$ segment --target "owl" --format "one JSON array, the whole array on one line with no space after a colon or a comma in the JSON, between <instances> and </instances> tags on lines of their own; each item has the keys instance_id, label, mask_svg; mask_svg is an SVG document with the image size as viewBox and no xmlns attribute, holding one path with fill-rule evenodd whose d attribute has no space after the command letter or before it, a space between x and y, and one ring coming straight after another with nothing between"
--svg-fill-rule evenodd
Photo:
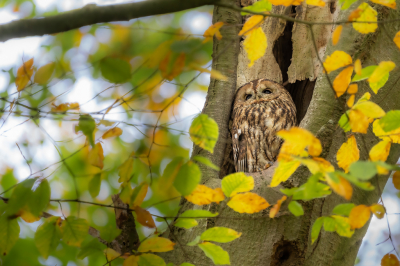
<instances>
[{"instance_id":1,"label":"owl","mask_svg":"<svg viewBox=\"0 0 400 266\"><path fill-rule=\"evenodd\" d=\"M234 165L237 172L254 172L266 169L275 161L280 149L283 140L276 136L277 132L284 129L288 129L296 125L296 107L289 93L282 85L267 79L258 79L245 84L239 88L235 97L232 114L232 120L233 122L231 131L233 146Z\"/></svg>"}]
</instances>

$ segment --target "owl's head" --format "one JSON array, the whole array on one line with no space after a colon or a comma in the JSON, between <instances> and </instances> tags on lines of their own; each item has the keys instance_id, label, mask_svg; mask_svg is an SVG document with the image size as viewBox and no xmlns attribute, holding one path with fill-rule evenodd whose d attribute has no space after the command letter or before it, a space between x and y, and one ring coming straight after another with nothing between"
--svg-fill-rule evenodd
<instances>
[{"instance_id":1,"label":"owl's head","mask_svg":"<svg viewBox=\"0 0 400 266\"><path fill-rule=\"evenodd\" d=\"M246 105L250 105L269 102L276 99L280 98L281 100L285 100L292 101L290 94L287 91L282 85L273 81L265 79L258 79L247 83L244 85L237 91L234 103L234 105L240 104L241 106Z\"/></svg>"}]
</instances>

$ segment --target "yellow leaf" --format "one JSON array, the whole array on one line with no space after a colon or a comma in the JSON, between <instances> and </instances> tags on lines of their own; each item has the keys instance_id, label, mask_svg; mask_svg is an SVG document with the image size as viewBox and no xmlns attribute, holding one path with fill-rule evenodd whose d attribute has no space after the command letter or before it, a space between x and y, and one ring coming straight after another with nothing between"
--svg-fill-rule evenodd
<instances>
[{"instance_id":1,"label":"yellow leaf","mask_svg":"<svg viewBox=\"0 0 400 266\"><path fill-rule=\"evenodd\" d=\"M347 104L350 109L354 104L355 99L355 95L353 94L354 95L350 95L349 99L347 100Z\"/></svg>"},{"instance_id":2,"label":"yellow leaf","mask_svg":"<svg viewBox=\"0 0 400 266\"><path fill-rule=\"evenodd\" d=\"M103 169L104 165L103 161L104 159L103 149L101 145L101 143L98 143L89 151L88 158L90 164L101 169Z\"/></svg>"},{"instance_id":3,"label":"yellow leaf","mask_svg":"<svg viewBox=\"0 0 400 266\"><path fill-rule=\"evenodd\" d=\"M379 63L378 67L376 67L374 71L368 79L368 82L372 83L380 81L385 76L391 71L395 68L396 64L391 61L383 61Z\"/></svg>"},{"instance_id":4,"label":"yellow leaf","mask_svg":"<svg viewBox=\"0 0 400 266\"><path fill-rule=\"evenodd\" d=\"M363 227L367 222L370 218L370 209L368 206L364 205L358 205L351 210L349 217L350 225L352 229L358 229Z\"/></svg>"},{"instance_id":5,"label":"yellow leaf","mask_svg":"<svg viewBox=\"0 0 400 266\"><path fill-rule=\"evenodd\" d=\"M387 140L383 140L381 141L372 147L369 153L369 159L372 161L386 161L387 157L388 157L391 146L391 142Z\"/></svg>"},{"instance_id":6,"label":"yellow leaf","mask_svg":"<svg viewBox=\"0 0 400 266\"><path fill-rule=\"evenodd\" d=\"M400 171L396 171L393 175L392 182L394 186L397 190L400 190Z\"/></svg>"},{"instance_id":7,"label":"yellow leaf","mask_svg":"<svg viewBox=\"0 0 400 266\"><path fill-rule=\"evenodd\" d=\"M249 66L248 64L249 67L253 66L255 60L256 60L262 57L265 53L267 46L267 40L266 36L260 26L258 28L254 30L249 34L247 36L243 43L244 48L250 61Z\"/></svg>"},{"instance_id":8,"label":"yellow leaf","mask_svg":"<svg viewBox=\"0 0 400 266\"><path fill-rule=\"evenodd\" d=\"M219 188L215 189L215 190L208 187L204 185L197 185L196 189L189 195L185 197L188 201L194 203L192 204L200 205L204 205L209 204L213 202L217 202L218 203L224 199L225 197L221 189Z\"/></svg>"},{"instance_id":9,"label":"yellow leaf","mask_svg":"<svg viewBox=\"0 0 400 266\"><path fill-rule=\"evenodd\" d=\"M393 40L399 49L400 49L400 31L398 32L397 32Z\"/></svg>"},{"instance_id":10,"label":"yellow leaf","mask_svg":"<svg viewBox=\"0 0 400 266\"><path fill-rule=\"evenodd\" d=\"M351 77L353 72L353 66L349 66L339 73L338 75L333 82L333 87L336 93L336 97L339 97L345 93L351 81Z\"/></svg>"},{"instance_id":11,"label":"yellow leaf","mask_svg":"<svg viewBox=\"0 0 400 266\"><path fill-rule=\"evenodd\" d=\"M285 196L282 197L282 198L278 200L276 204L271 208L269 215L270 218L274 218L279 211L282 203L288 198Z\"/></svg>"},{"instance_id":12,"label":"yellow leaf","mask_svg":"<svg viewBox=\"0 0 400 266\"><path fill-rule=\"evenodd\" d=\"M369 121L368 117L358 110L350 110L349 116L350 120L349 122L351 127L351 129L353 132L366 133L369 125Z\"/></svg>"},{"instance_id":13,"label":"yellow leaf","mask_svg":"<svg viewBox=\"0 0 400 266\"><path fill-rule=\"evenodd\" d=\"M357 75L361 75L362 66L361 63L360 59L357 59L354 64L354 71L355 71Z\"/></svg>"},{"instance_id":14,"label":"yellow leaf","mask_svg":"<svg viewBox=\"0 0 400 266\"><path fill-rule=\"evenodd\" d=\"M350 13L349 18L348 16L348 21L351 22L360 17L360 16L362 12L362 10L358 8L356 9Z\"/></svg>"},{"instance_id":15,"label":"yellow leaf","mask_svg":"<svg viewBox=\"0 0 400 266\"><path fill-rule=\"evenodd\" d=\"M396 255L392 254L387 254L382 258L381 262L381 266L400 266L400 263Z\"/></svg>"},{"instance_id":16,"label":"yellow leaf","mask_svg":"<svg viewBox=\"0 0 400 266\"><path fill-rule=\"evenodd\" d=\"M17 87L18 92L22 91L26 86L30 80L30 79L33 74L33 64L34 60L32 57L31 59L25 62L24 62L22 66L18 68L17 73L16 80L15 78L15 83Z\"/></svg>"},{"instance_id":17,"label":"yellow leaf","mask_svg":"<svg viewBox=\"0 0 400 266\"><path fill-rule=\"evenodd\" d=\"M325 2L321 0L306 0L307 5L311 5L318 6L322 7L325 6Z\"/></svg>"},{"instance_id":18,"label":"yellow leaf","mask_svg":"<svg viewBox=\"0 0 400 266\"><path fill-rule=\"evenodd\" d=\"M381 127L379 123L379 119L378 119L374 121L373 126L373 131L375 135L376 136L383 140L387 140L393 142L391 143L396 143L400 144L400 128L387 132L384 131Z\"/></svg>"},{"instance_id":19,"label":"yellow leaf","mask_svg":"<svg viewBox=\"0 0 400 266\"><path fill-rule=\"evenodd\" d=\"M345 66L350 65L352 64L352 60L351 56L346 53L342 51L334 51L331 56L328 56L323 64L325 69L327 73L331 73L330 72Z\"/></svg>"},{"instance_id":20,"label":"yellow leaf","mask_svg":"<svg viewBox=\"0 0 400 266\"><path fill-rule=\"evenodd\" d=\"M40 220L41 218L41 217L33 215L30 211L29 207L27 205L18 211L17 216L21 217L24 221L28 223L32 223Z\"/></svg>"},{"instance_id":21,"label":"yellow leaf","mask_svg":"<svg viewBox=\"0 0 400 266\"><path fill-rule=\"evenodd\" d=\"M284 182L289 179L289 178L301 164L299 161L279 161L277 166L274 172L270 186L274 187L278 186L281 182Z\"/></svg>"},{"instance_id":22,"label":"yellow leaf","mask_svg":"<svg viewBox=\"0 0 400 266\"><path fill-rule=\"evenodd\" d=\"M173 250L175 243L171 242L169 239L160 237L152 237L154 238L149 238L143 241L140 245L138 249L138 252L165 252Z\"/></svg>"},{"instance_id":23,"label":"yellow leaf","mask_svg":"<svg viewBox=\"0 0 400 266\"><path fill-rule=\"evenodd\" d=\"M65 112L72 109L78 109L80 108L79 103L75 102L73 103L63 103L59 105L51 104L54 106L51 109L52 112Z\"/></svg>"},{"instance_id":24,"label":"yellow leaf","mask_svg":"<svg viewBox=\"0 0 400 266\"><path fill-rule=\"evenodd\" d=\"M285 140L282 146L280 153L284 153L288 154L299 155L303 152L306 147L308 147L308 151L311 156L318 156L322 151L322 147L320 141L310 132L304 129L297 127L293 127L289 130L282 130L277 133L277 137L278 136ZM278 160L279 162L279 157Z\"/></svg>"},{"instance_id":25,"label":"yellow leaf","mask_svg":"<svg viewBox=\"0 0 400 266\"><path fill-rule=\"evenodd\" d=\"M103 139L107 139L108 138L120 136L122 133L123 132L121 128L115 127L113 128L112 128L105 132L102 137Z\"/></svg>"},{"instance_id":26,"label":"yellow leaf","mask_svg":"<svg viewBox=\"0 0 400 266\"><path fill-rule=\"evenodd\" d=\"M149 228L155 228L156 226L154 221L150 213L146 210L138 206L137 205L134 209L134 210L136 214L136 221L140 223L142 225Z\"/></svg>"},{"instance_id":27,"label":"yellow leaf","mask_svg":"<svg viewBox=\"0 0 400 266\"><path fill-rule=\"evenodd\" d=\"M281 5L286 6L295 5L299 5L305 0L270 0L271 4L274 5Z\"/></svg>"},{"instance_id":28,"label":"yellow leaf","mask_svg":"<svg viewBox=\"0 0 400 266\"><path fill-rule=\"evenodd\" d=\"M244 35L246 36L251 34L254 30L258 29L261 25L265 17L261 15L253 15L246 21L238 35Z\"/></svg>"},{"instance_id":29,"label":"yellow leaf","mask_svg":"<svg viewBox=\"0 0 400 266\"><path fill-rule=\"evenodd\" d=\"M139 256L132 255L130 256L126 259L125 260L123 264L123 266L138 266Z\"/></svg>"},{"instance_id":30,"label":"yellow leaf","mask_svg":"<svg viewBox=\"0 0 400 266\"><path fill-rule=\"evenodd\" d=\"M121 183L128 182L131 176L133 169L133 158L129 157L119 168L119 177L120 177L118 181L119 182Z\"/></svg>"},{"instance_id":31,"label":"yellow leaf","mask_svg":"<svg viewBox=\"0 0 400 266\"><path fill-rule=\"evenodd\" d=\"M241 194L237 194L233 197L231 199L228 203L227 205L235 211L241 213L255 213L265 209L271 205L265 200L265 199L254 193L248 192Z\"/></svg>"},{"instance_id":32,"label":"yellow leaf","mask_svg":"<svg viewBox=\"0 0 400 266\"><path fill-rule=\"evenodd\" d=\"M335 183L329 176L326 176L326 180L328 184L332 189L334 191L339 195L343 197L347 200L350 200L352 196L353 189L350 183L345 179L339 176L339 183Z\"/></svg>"},{"instance_id":33,"label":"yellow leaf","mask_svg":"<svg viewBox=\"0 0 400 266\"><path fill-rule=\"evenodd\" d=\"M353 135L348 138L347 142L343 143L337 153L337 156L338 166L345 170L346 174L348 172L349 168L350 165L354 162L359 160L359 149L358 149L355 137Z\"/></svg>"},{"instance_id":34,"label":"yellow leaf","mask_svg":"<svg viewBox=\"0 0 400 266\"><path fill-rule=\"evenodd\" d=\"M351 84L348 88L347 93L350 94L354 94L358 92L358 84Z\"/></svg>"},{"instance_id":35,"label":"yellow leaf","mask_svg":"<svg viewBox=\"0 0 400 266\"><path fill-rule=\"evenodd\" d=\"M312 174L321 173L326 174L324 173L332 172L334 171L334 167L331 164L331 163L322 158L316 157L310 159L309 158L303 159L299 159L300 162L305 165L309 169Z\"/></svg>"},{"instance_id":36,"label":"yellow leaf","mask_svg":"<svg viewBox=\"0 0 400 266\"><path fill-rule=\"evenodd\" d=\"M343 27L342 25L338 25L335 29L332 35L332 41L333 45L336 45L338 42L340 38L340 37Z\"/></svg>"},{"instance_id":37,"label":"yellow leaf","mask_svg":"<svg viewBox=\"0 0 400 266\"><path fill-rule=\"evenodd\" d=\"M381 5L383 5L393 9L396 9L396 1L394 0L372 0L370 1Z\"/></svg>"},{"instance_id":38,"label":"yellow leaf","mask_svg":"<svg viewBox=\"0 0 400 266\"><path fill-rule=\"evenodd\" d=\"M370 209L373 214L379 219L382 219L384 216L385 212L385 208L380 204L374 204L370 206Z\"/></svg>"},{"instance_id":39,"label":"yellow leaf","mask_svg":"<svg viewBox=\"0 0 400 266\"><path fill-rule=\"evenodd\" d=\"M131 208L135 208L136 206L140 206L142 203L147 194L148 189L149 185L145 182L142 182L139 186L135 187L135 188L132 192L130 204Z\"/></svg>"},{"instance_id":40,"label":"yellow leaf","mask_svg":"<svg viewBox=\"0 0 400 266\"><path fill-rule=\"evenodd\" d=\"M104 250L107 260L110 261L115 259L121 256L121 254L114 250L110 248L108 248Z\"/></svg>"},{"instance_id":41,"label":"yellow leaf","mask_svg":"<svg viewBox=\"0 0 400 266\"><path fill-rule=\"evenodd\" d=\"M377 23L364 23L367 22L377 22L377 12L370 6L366 3L362 3L357 9L361 10L359 17L355 18L353 24L353 28L359 32L364 34L368 33L375 32L378 26ZM356 23L358 22L364 22L362 23Z\"/></svg>"},{"instance_id":42,"label":"yellow leaf","mask_svg":"<svg viewBox=\"0 0 400 266\"><path fill-rule=\"evenodd\" d=\"M46 84L54 71L55 67L55 63L53 62L51 62L39 68L36 72L34 78L34 82L39 84L42 85Z\"/></svg>"},{"instance_id":43,"label":"yellow leaf","mask_svg":"<svg viewBox=\"0 0 400 266\"><path fill-rule=\"evenodd\" d=\"M204 33L203 37L205 38L203 41L203 43L205 43L212 40L213 36L215 35L218 40L221 40L222 38L222 36L219 30L224 24L223 22L217 22L209 27Z\"/></svg>"},{"instance_id":44,"label":"yellow leaf","mask_svg":"<svg viewBox=\"0 0 400 266\"><path fill-rule=\"evenodd\" d=\"M364 115L370 118L379 118L385 115L386 114L380 106L370 101L363 101L365 102L358 103L355 105L354 105L352 109L361 111Z\"/></svg>"},{"instance_id":45,"label":"yellow leaf","mask_svg":"<svg viewBox=\"0 0 400 266\"><path fill-rule=\"evenodd\" d=\"M152 54L151 59L145 64L149 67L152 68L160 65L160 64L170 52L170 47L173 42L174 41L170 40L162 43L157 47L155 51L152 51Z\"/></svg>"}]
</instances>

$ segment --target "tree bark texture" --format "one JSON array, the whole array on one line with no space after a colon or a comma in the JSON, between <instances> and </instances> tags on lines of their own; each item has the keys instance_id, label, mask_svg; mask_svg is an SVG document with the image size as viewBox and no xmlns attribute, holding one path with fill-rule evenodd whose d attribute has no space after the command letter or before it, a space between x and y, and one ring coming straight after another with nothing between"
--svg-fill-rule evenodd
<instances>
[{"instance_id":1,"label":"tree bark texture","mask_svg":"<svg viewBox=\"0 0 400 266\"><path fill-rule=\"evenodd\" d=\"M333 47L330 40L335 25L312 25L313 35L310 26L294 23L291 30L291 37L284 34L288 32L287 23L281 19L268 17L262 27L268 38L268 47L265 56L256 62L252 68L247 67L248 62L245 53L242 49L238 55L237 88L247 82L257 78L267 78L279 82L283 82L283 77L287 77L290 83L288 87L300 107L307 107L299 126L310 131L320 139L323 146L323 156L337 168L336 154L341 145L348 137L338 125L338 120L344 112L346 95L336 100L330 84L340 71L329 73L329 79L322 73L320 60L336 50L342 50L353 56L361 59L363 66L375 65L381 61L390 60L400 66L400 52L392 40L400 26L400 22L393 22L389 24L380 24L376 33L363 35L355 31L351 25L345 26L339 44ZM231 265L262 266L278 265L283 266L324 266L328 265L343 266L353 266L360 245L367 230L367 226L356 230L351 238L341 237L335 233L326 232L322 229L319 237L315 243L311 244L311 227L318 217L332 215L331 211L336 205L347 202L341 197L333 193L328 197L302 203L305 214L299 217L292 216L284 203L278 215L273 219L269 219L269 209L253 215L236 213L224 204L201 207L197 206L193 207L220 213L218 218L202 220L197 227L187 230L175 230L168 233L181 242L173 252L165 253L165 259L178 265L183 262L190 262L196 265L212 265L211 261L198 247L183 246L208 228L215 226L224 226L242 233L240 238L232 242L220 245L230 254ZM296 18L309 21L322 22L346 20L350 12L357 8L356 3L348 10L342 11L335 0L322 8L308 6L304 3L295 9L278 7L274 7L273 13L288 14L296 10ZM265 198L272 205L282 196L280 188L298 186L304 183L311 174L305 167L300 167L288 181L275 188L268 187L275 166L260 173L253 173L255 184L254 192ZM371 90L366 81L359 82L358 98L366 92L371 92L371 100L378 104L386 111L400 108L399 96L400 92L400 72L392 71L386 84L376 96ZM377 202L389 177L380 175L370 180L376 189L369 192L353 187L353 195L350 203L370 205ZM371 124L367 134L355 134L360 152L360 160L368 160L368 150L379 141L373 134ZM377 5L372 5L378 12L378 19L394 19L399 17L398 11ZM204 113L208 114L208 103L226 93L226 90L215 90L215 85L211 82ZM399 145L393 145L387 162L395 163L400 154ZM220 180L213 175L204 177L205 184L210 187L220 187ZM221 13L221 9L217 8L213 19L223 20L222 16L231 16L231 12ZM225 115L223 120L216 121L225 130L230 116ZM286 56L291 52L291 61L276 58L274 55ZM284 45L283 48L292 46L293 51L277 48L273 45ZM218 58L213 63L214 67L225 63ZM194 206L190 204L184 203L182 211ZM311 103L307 102L306 95L311 93ZM291 41L290 45L283 43L281 38ZM214 162L219 162L216 158L211 157ZM219 42L215 40L214 49ZM315 52L314 39L318 54Z\"/></svg>"}]
</instances>

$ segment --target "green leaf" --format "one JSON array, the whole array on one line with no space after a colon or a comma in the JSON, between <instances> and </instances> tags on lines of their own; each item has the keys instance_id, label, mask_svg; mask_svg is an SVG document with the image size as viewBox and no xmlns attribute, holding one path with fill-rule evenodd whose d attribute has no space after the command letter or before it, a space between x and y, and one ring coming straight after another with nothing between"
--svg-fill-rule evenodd
<instances>
[{"instance_id":1,"label":"green leaf","mask_svg":"<svg viewBox=\"0 0 400 266\"><path fill-rule=\"evenodd\" d=\"M324 218L326 217L319 217L314 223L311 230L311 238L313 244L317 239L318 237L323 224Z\"/></svg>"},{"instance_id":2,"label":"green leaf","mask_svg":"<svg viewBox=\"0 0 400 266\"><path fill-rule=\"evenodd\" d=\"M8 189L12 187L18 183L18 179L14 176L14 170L12 169L6 169L6 172L2 175L0 179L0 183L2 187L4 190ZM8 197L9 198L13 191L14 190L10 190L1 195L4 197Z\"/></svg>"},{"instance_id":3,"label":"green leaf","mask_svg":"<svg viewBox=\"0 0 400 266\"><path fill-rule=\"evenodd\" d=\"M252 190L254 187L254 181L253 177L249 176L247 176L242 172L237 172L239 173L234 173L224 177L221 182L222 191L223 191L226 197L231 197L235 195L240 192L246 192Z\"/></svg>"},{"instance_id":4,"label":"green leaf","mask_svg":"<svg viewBox=\"0 0 400 266\"><path fill-rule=\"evenodd\" d=\"M59 243L61 238L61 232L58 223L60 217L56 216L46 218L43 224L38 227L34 237L35 244L41 255L46 259L47 259L50 253L55 250Z\"/></svg>"},{"instance_id":5,"label":"green leaf","mask_svg":"<svg viewBox=\"0 0 400 266\"><path fill-rule=\"evenodd\" d=\"M230 242L240 237L242 233L239 233L232 229L224 227L213 227L206 230L206 231L201 234L201 240L206 241L212 241L221 243L225 243Z\"/></svg>"},{"instance_id":6,"label":"green leaf","mask_svg":"<svg viewBox=\"0 0 400 266\"><path fill-rule=\"evenodd\" d=\"M351 237L354 233L354 230L351 230L350 224L349 222L349 218L335 215L331 216L331 217L335 219L336 223L336 232L341 236L347 237Z\"/></svg>"},{"instance_id":7,"label":"green leaf","mask_svg":"<svg viewBox=\"0 0 400 266\"><path fill-rule=\"evenodd\" d=\"M353 3L357 2L357 0L339 0L339 1L342 5L341 9L344 10L348 9Z\"/></svg>"},{"instance_id":8,"label":"green leaf","mask_svg":"<svg viewBox=\"0 0 400 266\"><path fill-rule=\"evenodd\" d=\"M199 168L198 165L191 161L189 161L183 165L182 166L179 171L175 179L173 184L176 189L184 196L186 196L190 194L196 187L199 183L201 179L201 173Z\"/></svg>"},{"instance_id":9,"label":"green leaf","mask_svg":"<svg viewBox=\"0 0 400 266\"><path fill-rule=\"evenodd\" d=\"M95 175L94 176L89 182L88 186L90 195L94 198L99 194L101 185L101 173L99 173Z\"/></svg>"},{"instance_id":10,"label":"green leaf","mask_svg":"<svg viewBox=\"0 0 400 266\"><path fill-rule=\"evenodd\" d=\"M376 165L384 168L388 170L399 171L400 171L400 166L388 164L388 163L380 161L376 161L375 163L374 161L375 165Z\"/></svg>"},{"instance_id":11,"label":"green leaf","mask_svg":"<svg viewBox=\"0 0 400 266\"><path fill-rule=\"evenodd\" d=\"M138 265L141 266L166 266L166 264L164 260L160 257L156 255L147 253L146 253L139 256L139 260Z\"/></svg>"},{"instance_id":12,"label":"green leaf","mask_svg":"<svg viewBox=\"0 0 400 266\"><path fill-rule=\"evenodd\" d=\"M180 265L181 266L194 266L196 265L189 263L185 262ZM167 264L167 266L168 266L168 265Z\"/></svg>"},{"instance_id":13,"label":"green leaf","mask_svg":"<svg viewBox=\"0 0 400 266\"><path fill-rule=\"evenodd\" d=\"M330 217L324 217L323 226L324 224L324 230L328 232L334 232L336 229L336 223L335 219L334 219Z\"/></svg>"},{"instance_id":14,"label":"green leaf","mask_svg":"<svg viewBox=\"0 0 400 266\"><path fill-rule=\"evenodd\" d=\"M86 220L81 218L78 218L73 216L69 216L62 222L61 229L63 239L68 245L77 246L79 247L84 239L88 234L89 226Z\"/></svg>"},{"instance_id":15,"label":"green leaf","mask_svg":"<svg viewBox=\"0 0 400 266\"><path fill-rule=\"evenodd\" d=\"M189 246L195 246L196 245L201 241L200 236L196 236L195 239L185 245Z\"/></svg>"},{"instance_id":16,"label":"green leaf","mask_svg":"<svg viewBox=\"0 0 400 266\"><path fill-rule=\"evenodd\" d=\"M351 112L347 111L346 112L346 113L342 115L338 122L339 126L345 131L343 132L347 132L351 130L351 127L349 121L349 113Z\"/></svg>"},{"instance_id":17,"label":"green leaf","mask_svg":"<svg viewBox=\"0 0 400 266\"><path fill-rule=\"evenodd\" d=\"M110 243L111 242L120 235L122 230L117 228L115 225L111 225L99 230L100 231L100 237L104 240Z\"/></svg>"},{"instance_id":18,"label":"green leaf","mask_svg":"<svg viewBox=\"0 0 400 266\"><path fill-rule=\"evenodd\" d=\"M129 63L124 60L118 58L106 57L100 61L100 70L103 77L112 83L122 83L128 81L131 77L131 67Z\"/></svg>"},{"instance_id":19,"label":"green leaf","mask_svg":"<svg viewBox=\"0 0 400 266\"><path fill-rule=\"evenodd\" d=\"M198 155L197 155L192 158L193 160L203 164L204 165L210 167L210 168L215 170L218 171L220 170L220 168L212 163L208 158Z\"/></svg>"},{"instance_id":20,"label":"green leaf","mask_svg":"<svg viewBox=\"0 0 400 266\"><path fill-rule=\"evenodd\" d=\"M55 63L53 62L51 62L39 68L36 72L34 78L34 82L40 84L40 85L44 85L47 84L47 83L54 71L55 67Z\"/></svg>"},{"instance_id":21,"label":"green leaf","mask_svg":"<svg viewBox=\"0 0 400 266\"><path fill-rule=\"evenodd\" d=\"M318 198L324 197L331 194L331 191L328 185L319 182L319 178L323 176L320 174L316 174L308 178L306 183L297 188L283 189L281 189L281 192L288 196L292 196L294 201L295 200L301 200L306 201Z\"/></svg>"},{"instance_id":22,"label":"green leaf","mask_svg":"<svg viewBox=\"0 0 400 266\"><path fill-rule=\"evenodd\" d=\"M298 216L304 215L304 211L302 205L296 201L291 201L288 206L289 211L293 214L293 215Z\"/></svg>"},{"instance_id":23,"label":"green leaf","mask_svg":"<svg viewBox=\"0 0 400 266\"><path fill-rule=\"evenodd\" d=\"M349 174L346 174L342 172L331 172L333 173L328 173L329 176L340 176L344 178L352 183L358 187L364 190L370 191L374 190L374 186L369 182L362 182L360 181L355 177Z\"/></svg>"},{"instance_id":24,"label":"green leaf","mask_svg":"<svg viewBox=\"0 0 400 266\"><path fill-rule=\"evenodd\" d=\"M133 170L133 165L134 161L132 157L129 157L119 168L119 177L118 182L122 183L127 182L129 181Z\"/></svg>"},{"instance_id":25,"label":"green leaf","mask_svg":"<svg viewBox=\"0 0 400 266\"><path fill-rule=\"evenodd\" d=\"M4 256L8 254L11 249L17 241L19 237L20 229L17 219L11 219L5 214L4 214L0 216L0 217L0 254Z\"/></svg>"},{"instance_id":26,"label":"green leaf","mask_svg":"<svg viewBox=\"0 0 400 266\"><path fill-rule=\"evenodd\" d=\"M176 222L175 221L174 226L183 228L188 229L198 225L198 223L195 219L187 218L178 218Z\"/></svg>"},{"instance_id":27,"label":"green leaf","mask_svg":"<svg viewBox=\"0 0 400 266\"><path fill-rule=\"evenodd\" d=\"M218 216L218 213L213 213L209 211L205 210L187 210L178 217L182 217L199 218L215 217Z\"/></svg>"},{"instance_id":28,"label":"green leaf","mask_svg":"<svg viewBox=\"0 0 400 266\"><path fill-rule=\"evenodd\" d=\"M334 210L333 208L332 213L339 215L345 216L349 216L349 215L351 211L355 206L355 204L351 203L346 203L344 204L340 204L334 207Z\"/></svg>"},{"instance_id":29,"label":"green leaf","mask_svg":"<svg viewBox=\"0 0 400 266\"><path fill-rule=\"evenodd\" d=\"M388 112L387 112L385 116L384 116L379 120L379 124L385 132L387 132L400 128L400 110L392 110Z\"/></svg>"},{"instance_id":30,"label":"green leaf","mask_svg":"<svg viewBox=\"0 0 400 266\"><path fill-rule=\"evenodd\" d=\"M367 161L356 161L350 165L349 170L350 174L355 177L361 180L368 180L370 179L377 174L377 170L376 166L373 162Z\"/></svg>"},{"instance_id":31,"label":"green leaf","mask_svg":"<svg viewBox=\"0 0 400 266\"><path fill-rule=\"evenodd\" d=\"M203 250L203 251L207 257L211 259L215 265L223 265L227 264L230 265L230 260L228 252L227 252L221 248L221 247L209 242L203 242L205 243L198 244L198 247Z\"/></svg>"},{"instance_id":32,"label":"green leaf","mask_svg":"<svg viewBox=\"0 0 400 266\"><path fill-rule=\"evenodd\" d=\"M382 79L376 82L369 82L369 85L376 95L378 93L379 89L383 87L385 85L389 78L389 73L386 73L382 78Z\"/></svg>"},{"instance_id":33,"label":"green leaf","mask_svg":"<svg viewBox=\"0 0 400 266\"><path fill-rule=\"evenodd\" d=\"M45 210L49 203L50 199L50 195L51 193L49 184L47 180L48 179L42 179L39 185L31 195L31 197L28 203L30 211L34 216L38 217L41 213L41 212Z\"/></svg>"},{"instance_id":34,"label":"green leaf","mask_svg":"<svg viewBox=\"0 0 400 266\"><path fill-rule=\"evenodd\" d=\"M212 153L215 145L217 141L219 133L217 124L214 119L210 118L205 114L201 114L195 118L192 123L189 130L190 135L193 142L200 147Z\"/></svg>"},{"instance_id":35,"label":"green leaf","mask_svg":"<svg viewBox=\"0 0 400 266\"><path fill-rule=\"evenodd\" d=\"M106 247L105 245L100 242L99 241L98 239L94 238L90 241L90 242L82 246L81 250L80 251L77 256L78 259L84 259L84 258L93 254L97 254L101 253L101 255L104 255L103 251Z\"/></svg>"},{"instance_id":36,"label":"green leaf","mask_svg":"<svg viewBox=\"0 0 400 266\"><path fill-rule=\"evenodd\" d=\"M23 181L18 184L14 189L12 193L8 202L8 206L7 211L9 215L12 215L16 213L29 202L30 199L32 194L32 187L36 180L31 178Z\"/></svg>"},{"instance_id":37,"label":"green leaf","mask_svg":"<svg viewBox=\"0 0 400 266\"><path fill-rule=\"evenodd\" d=\"M369 78L377 67L377 65L374 65L366 67L361 70L361 73L362 74L358 75L357 74L353 77L352 82L355 82L367 79L368 78Z\"/></svg>"},{"instance_id":38,"label":"green leaf","mask_svg":"<svg viewBox=\"0 0 400 266\"><path fill-rule=\"evenodd\" d=\"M82 132L87 138L91 146L94 147L95 145L94 140L93 133L96 127L96 124L94 119L89 115L80 115L78 126L79 131L83 131Z\"/></svg>"},{"instance_id":39,"label":"green leaf","mask_svg":"<svg viewBox=\"0 0 400 266\"><path fill-rule=\"evenodd\" d=\"M272 8L272 4L267 0L261 0L257 2L256 1L253 5L247 6L242 8L242 10L246 10L256 12L261 12L270 11ZM244 16L250 13L245 12L247 11L242 11L241 14L243 16Z\"/></svg>"}]
</instances>

